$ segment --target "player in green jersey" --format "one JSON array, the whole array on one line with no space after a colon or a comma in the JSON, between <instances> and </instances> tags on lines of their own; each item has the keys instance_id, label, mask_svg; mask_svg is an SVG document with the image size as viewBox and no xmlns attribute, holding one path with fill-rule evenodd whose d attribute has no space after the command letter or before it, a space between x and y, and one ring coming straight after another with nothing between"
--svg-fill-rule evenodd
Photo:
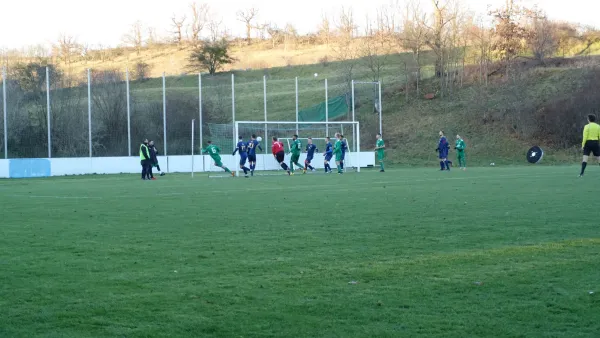
<instances>
[{"instance_id":1,"label":"player in green jersey","mask_svg":"<svg viewBox=\"0 0 600 338\"><path fill-rule=\"evenodd\" d=\"M343 144L342 140L342 136L340 134L336 134L337 139L335 143L333 152L335 156L336 165L337 165L338 174L343 174L343 171L341 167L342 155L343 157L342 148Z\"/></svg>"},{"instance_id":2,"label":"player in green jersey","mask_svg":"<svg viewBox=\"0 0 600 338\"><path fill-rule=\"evenodd\" d=\"M223 165L220 155L220 148L212 144L212 141L208 140L206 148L202 149L202 153L205 153L209 155L215 163L216 166L220 167L233 176L235 176L235 173L231 172L227 167Z\"/></svg>"},{"instance_id":3,"label":"player in green jersey","mask_svg":"<svg viewBox=\"0 0 600 338\"><path fill-rule=\"evenodd\" d=\"M461 135L456 135L456 138L455 149L457 152L457 157L459 165L460 168L464 171L466 171L466 166L465 153L466 145L464 141L460 136Z\"/></svg>"},{"instance_id":4,"label":"player in green jersey","mask_svg":"<svg viewBox=\"0 0 600 338\"><path fill-rule=\"evenodd\" d=\"M384 160L385 152L384 154L385 148L385 144L381 134L378 133L376 136L377 140L375 149L377 156L378 161L380 165L380 172L384 172Z\"/></svg>"},{"instance_id":5,"label":"player in green jersey","mask_svg":"<svg viewBox=\"0 0 600 338\"><path fill-rule=\"evenodd\" d=\"M291 158L290 161L290 171L292 176L294 173L294 163L298 168L302 168L305 166L298 164L301 152L302 146L302 142L298 139L298 135L293 135L292 139L292 143L290 147Z\"/></svg>"}]
</instances>

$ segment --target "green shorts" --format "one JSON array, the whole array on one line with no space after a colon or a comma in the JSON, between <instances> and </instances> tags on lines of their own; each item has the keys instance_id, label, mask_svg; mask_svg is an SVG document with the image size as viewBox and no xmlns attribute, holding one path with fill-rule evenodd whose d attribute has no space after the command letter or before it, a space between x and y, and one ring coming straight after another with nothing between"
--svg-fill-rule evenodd
<instances>
[{"instance_id":1,"label":"green shorts","mask_svg":"<svg viewBox=\"0 0 600 338\"><path fill-rule=\"evenodd\" d=\"M291 162L294 163L298 162L299 158L300 158L300 154L292 154L291 157Z\"/></svg>"},{"instance_id":2,"label":"green shorts","mask_svg":"<svg viewBox=\"0 0 600 338\"><path fill-rule=\"evenodd\" d=\"M335 154L335 161L338 162L342 161L342 155L341 153L339 154Z\"/></svg>"},{"instance_id":3,"label":"green shorts","mask_svg":"<svg viewBox=\"0 0 600 338\"><path fill-rule=\"evenodd\" d=\"M214 157L212 158L216 166L220 167L224 166L223 165L222 161L220 157L216 158Z\"/></svg>"},{"instance_id":4,"label":"green shorts","mask_svg":"<svg viewBox=\"0 0 600 338\"><path fill-rule=\"evenodd\" d=\"M384 153L382 152L378 152L377 154L377 158L379 162L383 161L385 157Z\"/></svg>"}]
</instances>

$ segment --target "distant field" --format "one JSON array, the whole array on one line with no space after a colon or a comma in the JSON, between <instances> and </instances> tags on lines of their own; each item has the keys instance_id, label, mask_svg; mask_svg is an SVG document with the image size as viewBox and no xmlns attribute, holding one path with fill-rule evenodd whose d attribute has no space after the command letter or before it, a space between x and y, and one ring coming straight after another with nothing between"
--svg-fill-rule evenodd
<instances>
[{"instance_id":1,"label":"distant field","mask_svg":"<svg viewBox=\"0 0 600 338\"><path fill-rule=\"evenodd\" d=\"M433 169L392 170L383 174L373 171L338 176L325 174L212 179L204 175L169 175L152 182L142 182L137 175L76 177L22 180L0 180L1 223L0 228L0 337L162 337L166 336L237 337L544 337L597 337L600 327L600 239L598 235L597 184L600 168L590 166L587 178L577 179L578 167L541 167L473 168L468 171L439 172Z\"/></svg>"}]
</instances>

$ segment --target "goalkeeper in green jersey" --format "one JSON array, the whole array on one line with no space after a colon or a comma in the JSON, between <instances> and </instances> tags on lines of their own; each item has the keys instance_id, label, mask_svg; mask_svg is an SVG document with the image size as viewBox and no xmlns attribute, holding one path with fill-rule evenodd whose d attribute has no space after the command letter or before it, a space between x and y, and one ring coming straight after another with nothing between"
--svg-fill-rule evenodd
<instances>
[{"instance_id":1,"label":"goalkeeper in green jersey","mask_svg":"<svg viewBox=\"0 0 600 338\"><path fill-rule=\"evenodd\" d=\"M337 139L334 146L333 154L334 154L338 172L338 174L343 174L343 169L342 171L341 163L343 159L343 152L342 147L343 149L343 143L341 134L336 134Z\"/></svg>"},{"instance_id":2,"label":"goalkeeper in green jersey","mask_svg":"<svg viewBox=\"0 0 600 338\"><path fill-rule=\"evenodd\" d=\"M460 136L461 135L456 135L456 141L454 149L457 151L457 157L459 165L460 168L464 171L466 171L466 166L465 153L466 145L464 141Z\"/></svg>"},{"instance_id":3,"label":"goalkeeper in green jersey","mask_svg":"<svg viewBox=\"0 0 600 338\"><path fill-rule=\"evenodd\" d=\"M381 134L378 133L376 136L377 140L376 142L375 153L376 151L378 161L380 165L380 172L384 172L384 160L385 152L384 154L385 148L385 144Z\"/></svg>"},{"instance_id":4,"label":"goalkeeper in green jersey","mask_svg":"<svg viewBox=\"0 0 600 338\"><path fill-rule=\"evenodd\" d=\"M292 176L294 173L294 163L298 168L302 168L305 166L298 164L301 152L302 146L302 142L298 139L298 135L293 135L292 142L292 143L290 147L291 158L290 163L290 171ZM304 173L306 172L305 170Z\"/></svg>"},{"instance_id":5,"label":"goalkeeper in green jersey","mask_svg":"<svg viewBox=\"0 0 600 338\"><path fill-rule=\"evenodd\" d=\"M212 159L215 163L216 166L221 168L233 176L235 176L235 173L231 172L227 167L223 165L220 155L220 148L212 144L212 141L208 140L206 148L202 149L202 153L208 154Z\"/></svg>"}]
</instances>

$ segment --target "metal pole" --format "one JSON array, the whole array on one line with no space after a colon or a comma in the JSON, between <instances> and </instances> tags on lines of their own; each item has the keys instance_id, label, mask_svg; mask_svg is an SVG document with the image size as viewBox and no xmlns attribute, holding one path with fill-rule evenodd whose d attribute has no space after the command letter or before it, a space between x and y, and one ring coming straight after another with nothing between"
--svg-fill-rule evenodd
<instances>
[{"instance_id":1,"label":"metal pole","mask_svg":"<svg viewBox=\"0 0 600 338\"><path fill-rule=\"evenodd\" d=\"M46 67L46 78L47 100L47 129L48 147L48 158L51 158L51 117L50 96L50 86L49 67Z\"/></svg>"},{"instance_id":2,"label":"metal pole","mask_svg":"<svg viewBox=\"0 0 600 338\"><path fill-rule=\"evenodd\" d=\"M265 143L267 142L266 140L268 136L267 137L268 131L268 127L267 123L268 119L267 110L267 87L266 76L267 75L263 76L263 91L264 111L264 119L265 123L264 127ZM267 148L266 146L264 150L266 154L267 152Z\"/></svg>"},{"instance_id":3,"label":"metal pole","mask_svg":"<svg viewBox=\"0 0 600 338\"><path fill-rule=\"evenodd\" d=\"M127 68L126 70L126 86L127 108L127 117L128 139L128 156L131 156L131 152L132 148L131 143L131 120L130 99L130 89L129 76L129 72Z\"/></svg>"},{"instance_id":4,"label":"metal pole","mask_svg":"<svg viewBox=\"0 0 600 338\"><path fill-rule=\"evenodd\" d=\"M9 158L8 157L8 151L7 147L8 143L7 126L7 102L6 85L7 77L6 70L6 66L4 66L2 71L3 87L3 120L4 122L3 126L4 132L4 149L5 159Z\"/></svg>"},{"instance_id":5,"label":"metal pole","mask_svg":"<svg viewBox=\"0 0 600 338\"><path fill-rule=\"evenodd\" d=\"M192 179L194 176L194 136L195 130L194 132L195 123L195 119L192 120L191 137L191 173Z\"/></svg>"},{"instance_id":6,"label":"metal pole","mask_svg":"<svg viewBox=\"0 0 600 338\"><path fill-rule=\"evenodd\" d=\"M358 122L356 123L357 135L357 141L356 139L357 150L355 153L358 158L358 159L356 162L357 172L360 172L361 165L360 160L360 123Z\"/></svg>"},{"instance_id":7,"label":"metal pole","mask_svg":"<svg viewBox=\"0 0 600 338\"><path fill-rule=\"evenodd\" d=\"M299 119L299 94L298 81L298 77L296 77L295 80L295 99L296 125L296 134L299 134L299 127L298 123Z\"/></svg>"},{"instance_id":8,"label":"metal pole","mask_svg":"<svg viewBox=\"0 0 600 338\"><path fill-rule=\"evenodd\" d=\"M379 99L379 133L382 134L382 94L381 83L381 79L378 83L379 89L378 87L379 93L378 91Z\"/></svg>"},{"instance_id":9,"label":"metal pole","mask_svg":"<svg viewBox=\"0 0 600 338\"><path fill-rule=\"evenodd\" d=\"M162 81L163 87L163 142L164 156L167 156L167 135L166 114L166 76L164 72L163 73L163 77Z\"/></svg>"},{"instance_id":10,"label":"metal pole","mask_svg":"<svg viewBox=\"0 0 600 338\"><path fill-rule=\"evenodd\" d=\"M325 113L326 131L326 136L329 136L328 127L329 129L328 121L329 117L328 116L328 81L329 80L325 79Z\"/></svg>"},{"instance_id":11,"label":"metal pole","mask_svg":"<svg viewBox=\"0 0 600 338\"><path fill-rule=\"evenodd\" d=\"M89 157L92 157L92 121L91 116L92 112L91 101L91 70L89 69L87 70L88 92L88 129L89 151Z\"/></svg>"},{"instance_id":12,"label":"metal pole","mask_svg":"<svg viewBox=\"0 0 600 338\"><path fill-rule=\"evenodd\" d=\"M202 100L202 77L201 73L198 74L199 86L199 139L200 145L202 148L203 142L203 121Z\"/></svg>"},{"instance_id":13,"label":"metal pole","mask_svg":"<svg viewBox=\"0 0 600 338\"><path fill-rule=\"evenodd\" d=\"M232 113L233 133L233 146L235 149L236 143L237 135L235 135L235 78L234 74L231 74L231 78L232 98Z\"/></svg>"},{"instance_id":14,"label":"metal pole","mask_svg":"<svg viewBox=\"0 0 600 338\"><path fill-rule=\"evenodd\" d=\"M352 114L352 122L355 122L355 83L353 79L351 82L351 89L352 93L351 94ZM354 124L352 129L353 131L353 142L356 147L356 142L355 127ZM356 148L355 151L357 151Z\"/></svg>"}]
</instances>

